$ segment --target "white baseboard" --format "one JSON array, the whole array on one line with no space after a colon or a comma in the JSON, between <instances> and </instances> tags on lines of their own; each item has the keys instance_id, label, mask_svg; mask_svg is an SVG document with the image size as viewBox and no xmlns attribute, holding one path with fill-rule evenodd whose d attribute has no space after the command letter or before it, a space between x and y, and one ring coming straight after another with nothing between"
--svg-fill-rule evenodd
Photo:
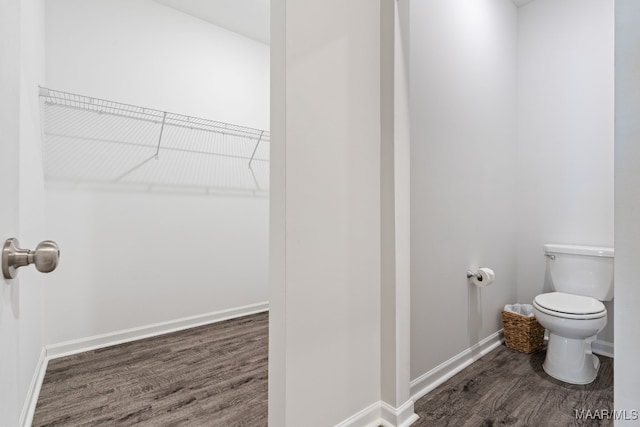
<instances>
[{"instance_id":1,"label":"white baseboard","mask_svg":"<svg viewBox=\"0 0 640 427\"><path fill-rule=\"evenodd\" d=\"M503 341L503 331L501 329L483 340L453 357L437 366L436 367L410 382L410 390L412 398L414 402L428 393L447 380L467 367L480 358L498 347Z\"/></svg>"},{"instance_id":2,"label":"white baseboard","mask_svg":"<svg viewBox=\"0 0 640 427\"><path fill-rule=\"evenodd\" d=\"M414 401L410 399L398 408L396 408L382 401L375 402L348 418L339 423L334 427L376 427L380 426L387 427L408 427L419 418L414 412Z\"/></svg>"},{"instance_id":3,"label":"white baseboard","mask_svg":"<svg viewBox=\"0 0 640 427\"><path fill-rule=\"evenodd\" d=\"M88 351L169 333L239 317L266 311L268 310L268 302L254 304L201 315L187 317L159 323L83 338L46 346L46 355L49 360Z\"/></svg>"},{"instance_id":4,"label":"white baseboard","mask_svg":"<svg viewBox=\"0 0 640 427\"><path fill-rule=\"evenodd\" d=\"M381 411L382 425L385 427L408 427L420 417L414 412L414 401L410 399L398 408L396 408L383 401L381 403Z\"/></svg>"},{"instance_id":5,"label":"white baseboard","mask_svg":"<svg viewBox=\"0 0 640 427\"><path fill-rule=\"evenodd\" d=\"M45 374L48 362L46 354L46 350L43 346L35 371L28 389L27 394L20 417L19 425L23 427L31 427L38 398Z\"/></svg>"},{"instance_id":6,"label":"white baseboard","mask_svg":"<svg viewBox=\"0 0 640 427\"><path fill-rule=\"evenodd\" d=\"M381 413L381 402L377 401L348 418L337 424L335 427L377 427L380 425Z\"/></svg>"},{"instance_id":7,"label":"white baseboard","mask_svg":"<svg viewBox=\"0 0 640 427\"><path fill-rule=\"evenodd\" d=\"M614 358L614 344L610 342L601 340L596 340L592 342L592 351L593 353L612 358Z\"/></svg>"}]
</instances>

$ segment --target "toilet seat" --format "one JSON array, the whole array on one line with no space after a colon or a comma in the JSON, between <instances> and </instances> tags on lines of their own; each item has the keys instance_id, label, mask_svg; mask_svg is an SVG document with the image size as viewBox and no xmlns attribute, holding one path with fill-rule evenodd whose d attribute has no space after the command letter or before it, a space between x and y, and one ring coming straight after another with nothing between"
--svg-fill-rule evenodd
<instances>
[{"instance_id":1,"label":"toilet seat","mask_svg":"<svg viewBox=\"0 0 640 427\"><path fill-rule=\"evenodd\" d=\"M590 297L559 292L551 292L536 296L533 302L535 307L542 312L554 316L569 319L583 320L603 318L607 315L606 309L602 302Z\"/></svg>"}]
</instances>

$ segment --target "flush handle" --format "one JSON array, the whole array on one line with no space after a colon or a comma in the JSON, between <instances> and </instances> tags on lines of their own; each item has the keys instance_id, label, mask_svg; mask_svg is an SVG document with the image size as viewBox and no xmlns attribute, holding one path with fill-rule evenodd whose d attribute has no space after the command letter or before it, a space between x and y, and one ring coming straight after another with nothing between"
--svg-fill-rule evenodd
<instances>
[{"instance_id":1,"label":"flush handle","mask_svg":"<svg viewBox=\"0 0 640 427\"><path fill-rule=\"evenodd\" d=\"M556 258L557 257L553 254L545 254L545 256L551 260L555 260Z\"/></svg>"},{"instance_id":2,"label":"flush handle","mask_svg":"<svg viewBox=\"0 0 640 427\"><path fill-rule=\"evenodd\" d=\"M39 243L34 251L27 249L20 249L18 240L14 238L6 239L2 252L2 268L3 276L7 279L12 279L16 277L18 268L32 264L35 264L36 269L41 272L46 273L53 271L58 265L60 254L59 247L55 242L48 240Z\"/></svg>"}]
</instances>

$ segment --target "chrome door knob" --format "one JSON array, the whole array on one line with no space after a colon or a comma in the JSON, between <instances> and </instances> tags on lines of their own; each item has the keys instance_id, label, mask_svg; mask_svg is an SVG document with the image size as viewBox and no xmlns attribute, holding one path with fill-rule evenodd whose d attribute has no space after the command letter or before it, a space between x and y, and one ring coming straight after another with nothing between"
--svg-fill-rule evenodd
<instances>
[{"instance_id":1,"label":"chrome door knob","mask_svg":"<svg viewBox=\"0 0 640 427\"><path fill-rule=\"evenodd\" d=\"M53 271L57 266L59 261L60 253L58 246L55 242L47 240L39 243L34 251L19 248L19 243L17 239L11 238L5 242L2 252L2 268L3 276L7 279L12 279L16 277L18 268L24 266L31 264L35 264L36 269L41 272L47 273Z\"/></svg>"},{"instance_id":2,"label":"chrome door knob","mask_svg":"<svg viewBox=\"0 0 640 427\"><path fill-rule=\"evenodd\" d=\"M34 263L37 270L44 273L48 273L56 269L59 261L60 251L58 246L54 241L46 240L38 244L34 252Z\"/></svg>"}]
</instances>

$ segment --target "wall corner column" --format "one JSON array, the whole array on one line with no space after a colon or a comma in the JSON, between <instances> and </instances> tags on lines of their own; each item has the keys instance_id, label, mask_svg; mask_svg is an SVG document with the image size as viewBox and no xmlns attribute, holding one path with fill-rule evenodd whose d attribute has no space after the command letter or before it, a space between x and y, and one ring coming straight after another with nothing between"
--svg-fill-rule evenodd
<instances>
[{"instance_id":1,"label":"wall corner column","mask_svg":"<svg viewBox=\"0 0 640 427\"><path fill-rule=\"evenodd\" d=\"M393 425L407 426L417 420L410 393L410 144L408 73L409 0L381 0L381 58L380 62L381 82L381 181L380 185L381 199L381 384L382 418Z\"/></svg>"}]
</instances>

